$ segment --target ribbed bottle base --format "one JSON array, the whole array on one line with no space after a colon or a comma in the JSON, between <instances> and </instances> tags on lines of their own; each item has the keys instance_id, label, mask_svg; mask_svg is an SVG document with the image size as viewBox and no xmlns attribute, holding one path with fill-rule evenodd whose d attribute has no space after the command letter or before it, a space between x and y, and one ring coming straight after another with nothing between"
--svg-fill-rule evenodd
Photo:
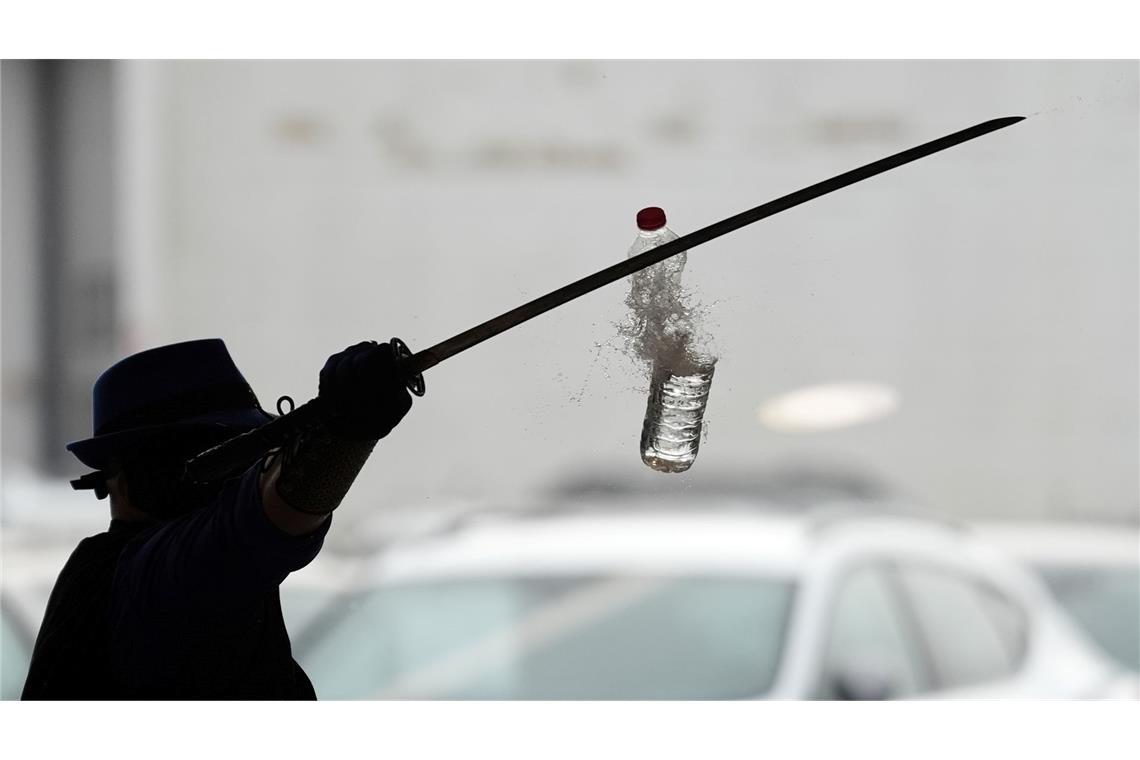
<instances>
[{"instance_id":1,"label":"ribbed bottle base","mask_svg":"<svg viewBox=\"0 0 1140 760\"><path fill-rule=\"evenodd\" d=\"M660 364L654 369L643 427L640 449L643 462L654 470L669 473L682 472L690 468L696 458L700 443L703 419L715 365L709 364L690 374L677 374Z\"/></svg>"}]
</instances>

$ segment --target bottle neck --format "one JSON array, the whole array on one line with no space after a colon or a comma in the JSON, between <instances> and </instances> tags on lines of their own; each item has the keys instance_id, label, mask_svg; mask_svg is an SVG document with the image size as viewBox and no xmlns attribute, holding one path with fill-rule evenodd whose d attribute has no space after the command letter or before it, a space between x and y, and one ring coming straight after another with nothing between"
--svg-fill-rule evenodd
<instances>
[{"instance_id":1,"label":"bottle neck","mask_svg":"<svg viewBox=\"0 0 1140 760\"><path fill-rule=\"evenodd\" d=\"M642 238L652 238L657 237L667 232L667 227L663 226L653 230L645 230L638 227L638 236Z\"/></svg>"}]
</instances>

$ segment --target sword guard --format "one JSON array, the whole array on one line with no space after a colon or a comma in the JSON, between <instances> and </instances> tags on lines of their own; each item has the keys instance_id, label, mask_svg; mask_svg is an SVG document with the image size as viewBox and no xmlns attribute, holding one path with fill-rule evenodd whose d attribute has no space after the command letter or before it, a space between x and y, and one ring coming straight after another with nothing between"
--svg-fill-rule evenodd
<instances>
[{"instance_id":1,"label":"sword guard","mask_svg":"<svg viewBox=\"0 0 1140 760\"><path fill-rule=\"evenodd\" d=\"M421 398L426 393L426 387L422 372L405 376L405 380L406 386L410 392ZM400 338L394 337L389 342L398 363L402 363L414 356L407 345Z\"/></svg>"}]
</instances>

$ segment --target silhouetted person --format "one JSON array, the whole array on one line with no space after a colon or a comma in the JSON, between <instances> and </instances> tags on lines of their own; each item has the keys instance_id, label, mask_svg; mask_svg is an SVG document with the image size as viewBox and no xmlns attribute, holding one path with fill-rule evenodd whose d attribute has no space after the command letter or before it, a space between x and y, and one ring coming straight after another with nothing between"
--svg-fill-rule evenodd
<instances>
[{"instance_id":1,"label":"silhouetted person","mask_svg":"<svg viewBox=\"0 0 1140 760\"><path fill-rule=\"evenodd\" d=\"M270 420L219 339L174 344L130 356L105 371L94 386L94 436L66 447L95 472L73 482L73 487L94 489L99 499L110 495L110 530L82 540L58 576L36 641L23 699L201 698L314 699L314 688L293 657L280 606L279 583L318 554L335 510L375 446L406 414L412 403L387 344L362 343L330 357L320 373L320 395L342 414L335 420L223 482L207 485L190 484L181 477L185 460L208 447Z\"/></svg>"}]
</instances>

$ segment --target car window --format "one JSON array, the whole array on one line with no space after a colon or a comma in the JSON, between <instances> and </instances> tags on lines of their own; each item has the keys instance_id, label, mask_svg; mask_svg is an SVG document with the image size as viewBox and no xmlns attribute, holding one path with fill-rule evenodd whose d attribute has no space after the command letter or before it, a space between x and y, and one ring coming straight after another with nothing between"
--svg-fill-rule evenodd
<instances>
[{"instance_id":1,"label":"car window","mask_svg":"<svg viewBox=\"0 0 1140 760\"><path fill-rule=\"evenodd\" d=\"M1011 673L1018 663L1021 643L1014 614L1008 607L1003 610L1000 598L977 582L959 572L923 565L908 565L900 568L901 582L929 648L940 687L946 688L962 687L998 679Z\"/></svg>"},{"instance_id":2,"label":"car window","mask_svg":"<svg viewBox=\"0 0 1140 760\"><path fill-rule=\"evenodd\" d=\"M1015 666L1021 662L1026 648L1028 633L1028 627L1026 614L1021 607L1007 596L991 586L979 584L972 587L978 596L983 612L988 618L1001 639L1010 662Z\"/></svg>"},{"instance_id":3,"label":"car window","mask_svg":"<svg viewBox=\"0 0 1140 760\"><path fill-rule=\"evenodd\" d=\"M702 699L754 697L768 690L777 672L792 594L790 580L761 578L592 577L557 578L513 577L424 582L384 587L359 594L341 605L339 615L314 623L310 636L294 650L322 698L395 697L469 699Z\"/></svg>"},{"instance_id":4,"label":"car window","mask_svg":"<svg viewBox=\"0 0 1140 760\"><path fill-rule=\"evenodd\" d=\"M927 685L920 652L897 602L897 597L883 567L867 566L855 570L839 584L826 638L823 673L818 696L825 699L864 698L875 696L903 697L921 692Z\"/></svg>"},{"instance_id":5,"label":"car window","mask_svg":"<svg viewBox=\"0 0 1140 760\"><path fill-rule=\"evenodd\" d=\"M17 628L15 621L11 619L7 610L0 608L0 699L7 700L18 699L22 691L31 655L29 644Z\"/></svg>"},{"instance_id":6,"label":"car window","mask_svg":"<svg viewBox=\"0 0 1140 760\"><path fill-rule=\"evenodd\" d=\"M1140 670L1140 567L1124 565L1084 566L1049 565L1038 568L1047 585L1064 608L1106 652L1120 663L1133 670Z\"/></svg>"}]
</instances>

